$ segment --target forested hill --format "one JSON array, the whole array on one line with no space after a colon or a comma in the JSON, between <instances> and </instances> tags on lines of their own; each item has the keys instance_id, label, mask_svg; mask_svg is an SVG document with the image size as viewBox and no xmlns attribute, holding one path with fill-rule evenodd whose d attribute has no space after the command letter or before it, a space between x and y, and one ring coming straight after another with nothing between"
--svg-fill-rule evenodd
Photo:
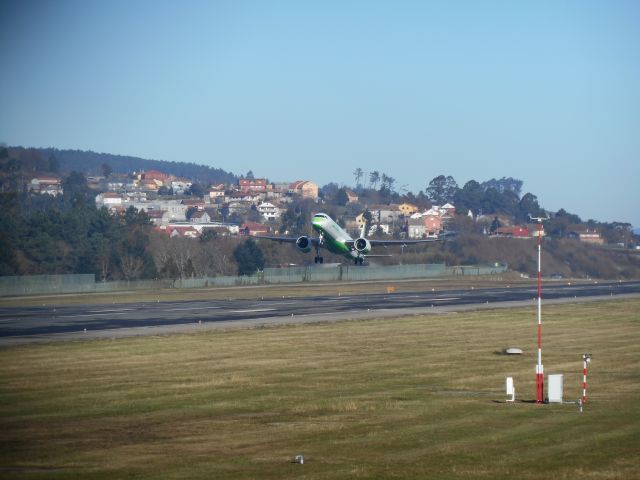
<instances>
[{"instance_id":1,"label":"forested hill","mask_svg":"<svg viewBox=\"0 0 640 480\"><path fill-rule=\"evenodd\" d=\"M223 183L227 184L237 182L237 177L233 173L220 169L192 163L145 159L137 157L77 150L63 150L51 148L36 148L35 150L41 153L43 157L48 159L54 156L62 172L68 172L73 170L83 172L88 175L97 175L102 173L102 164L108 164L114 173L128 173L135 170L156 170L182 177L195 180L204 184Z\"/></svg>"}]
</instances>

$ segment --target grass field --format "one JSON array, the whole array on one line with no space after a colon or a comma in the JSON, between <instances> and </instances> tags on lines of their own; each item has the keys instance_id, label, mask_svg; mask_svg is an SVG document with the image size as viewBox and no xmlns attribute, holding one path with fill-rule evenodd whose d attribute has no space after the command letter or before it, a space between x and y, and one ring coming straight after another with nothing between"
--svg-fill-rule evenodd
<instances>
[{"instance_id":1,"label":"grass field","mask_svg":"<svg viewBox=\"0 0 640 480\"><path fill-rule=\"evenodd\" d=\"M544 312L544 372L565 374L565 399L576 400L581 394L582 352L592 352L587 403L581 415L576 405L537 405L524 401L505 404L504 377L514 375L518 400L534 399L536 314L533 308L476 312L356 322L288 326L249 330L219 331L197 334L13 347L0 350L0 478L150 478L255 479L414 478L625 479L640 478L640 299L577 305L546 306ZM526 354L516 357L496 354L508 345L522 347ZM291 463L296 454L305 454L305 465Z\"/></svg>"}]
</instances>

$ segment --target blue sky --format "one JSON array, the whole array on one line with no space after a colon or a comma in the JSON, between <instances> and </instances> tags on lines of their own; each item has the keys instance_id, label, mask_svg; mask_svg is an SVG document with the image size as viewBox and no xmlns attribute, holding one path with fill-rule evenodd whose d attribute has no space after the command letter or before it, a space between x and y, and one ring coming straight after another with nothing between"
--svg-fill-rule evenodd
<instances>
[{"instance_id":1,"label":"blue sky","mask_svg":"<svg viewBox=\"0 0 640 480\"><path fill-rule=\"evenodd\" d=\"M461 186L468 180L510 176L524 180L524 190L536 193L545 209L564 208L585 218L640 223L640 1L351 1L347 2L275 1L0 1L0 140L10 145L52 146L206 164L241 174L250 170L275 182L309 178L322 185L332 181L351 185L355 168L384 173L396 178L396 186L418 192L437 174L453 175Z\"/></svg>"}]
</instances>

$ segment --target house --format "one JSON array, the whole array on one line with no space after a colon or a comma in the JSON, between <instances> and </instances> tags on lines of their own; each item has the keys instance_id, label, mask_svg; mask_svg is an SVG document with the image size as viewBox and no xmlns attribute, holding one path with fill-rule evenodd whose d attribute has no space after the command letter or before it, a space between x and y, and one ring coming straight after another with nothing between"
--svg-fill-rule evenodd
<instances>
[{"instance_id":1,"label":"house","mask_svg":"<svg viewBox=\"0 0 640 480\"><path fill-rule=\"evenodd\" d=\"M403 203L398 205L398 208L403 216L407 217L417 212L419 208L415 205L408 203Z\"/></svg>"},{"instance_id":2,"label":"house","mask_svg":"<svg viewBox=\"0 0 640 480\"><path fill-rule=\"evenodd\" d=\"M246 192L236 192L229 196L229 201L238 201L251 203L255 203L261 201L265 193L261 193L252 191Z\"/></svg>"},{"instance_id":3,"label":"house","mask_svg":"<svg viewBox=\"0 0 640 480\"><path fill-rule=\"evenodd\" d=\"M425 224L422 218L410 218L408 221L408 227L407 236L412 239L417 239L424 238L426 232L425 228Z\"/></svg>"},{"instance_id":4,"label":"house","mask_svg":"<svg viewBox=\"0 0 640 480\"><path fill-rule=\"evenodd\" d=\"M384 224L392 224L398 220L401 214L401 212L398 205L393 204L391 205L375 205L368 208L371 213L373 222Z\"/></svg>"},{"instance_id":5,"label":"house","mask_svg":"<svg viewBox=\"0 0 640 480\"><path fill-rule=\"evenodd\" d=\"M202 210L198 210L191 215L190 222L193 223L203 224L212 222L211 221L211 219L209 215L206 211Z\"/></svg>"},{"instance_id":6,"label":"house","mask_svg":"<svg viewBox=\"0 0 640 480\"><path fill-rule=\"evenodd\" d=\"M425 236L429 238L437 238L439 234L442 229L442 217L439 215L431 214L427 214L422 216L421 220L423 221L425 232Z\"/></svg>"},{"instance_id":7,"label":"house","mask_svg":"<svg viewBox=\"0 0 640 480\"><path fill-rule=\"evenodd\" d=\"M193 227L187 226L169 226L166 230L171 238L179 237L186 238L196 238L200 235L197 229Z\"/></svg>"},{"instance_id":8,"label":"house","mask_svg":"<svg viewBox=\"0 0 640 480\"><path fill-rule=\"evenodd\" d=\"M503 237L524 238L531 238L529 227L525 226L506 226L504 227L498 227L494 235Z\"/></svg>"},{"instance_id":9,"label":"house","mask_svg":"<svg viewBox=\"0 0 640 480\"><path fill-rule=\"evenodd\" d=\"M156 170L150 170L145 172L141 172L139 176L140 180L145 181L156 180L160 182L160 186L163 186L165 181L169 179L169 174Z\"/></svg>"},{"instance_id":10,"label":"house","mask_svg":"<svg viewBox=\"0 0 640 480\"><path fill-rule=\"evenodd\" d=\"M357 203L359 199L358 195L356 193L349 189L345 189L345 191L347 198L347 203Z\"/></svg>"},{"instance_id":11,"label":"house","mask_svg":"<svg viewBox=\"0 0 640 480\"><path fill-rule=\"evenodd\" d=\"M594 229L587 228L585 229L575 230L570 232L569 236L577 239L584 243L587 243L597 245L604 245L604 240L601 235L598 231Z\"/></svg>"},{"instance_id":12,"label":"house","mask_svg":"<svg viewBox=\"0 0 640 480\"><path fill-rule=\"evenodd\" d=\"M205 208L205 203L203 199L184 199L181 203L186 206L187 209L192 207L197 209L199 211L203 211Z\"/></svg>"},{"instance_id":13,"label":"house","mask_svg":"<svg viewBox=\"0 0 640 480\"><path fill-rule=\"evenodd\" d=\"M289 185L289 193L292 194L301 196L304 198L310 198L317 201L318 195L318 185L313 182L306 180L300 180L295 182L294 182Z\"/></svg>"},{"instance_id":14,"label":"house","mask_svg":"<svg viewBox=\"0 0 640 480\"><path fill-rule=\"evenodd\" d=\"M264 202L257 206L258 212L267 220L271 220L279 218L281 215L281 209L272 204L268 202Z\"/></svg>"},{"instance_id":15,"label":"house","mask_svg":"<svg viewBox=\"0 0 640 480\"><path fill-rule=\"evenodd\" d=\"M123 204L123 200L121 195L114 192L104 192L96 195L95 199L96 207L99 208L103 207L109 208L117 206L121 206Z\"/></svg>"},{"instance_id":16,"label":"house","mask_svg":"<svg viewBox=\"0 0 640 480\"><path fill-rule=\"evenodd\" d=\"M253 192L263 192L267 190L267 183L265 178L253 179L248 179L242 178L238 180L238 191L245 193L252 191Z\"/></svg>"},{"instance_id":17,"label":"house","mask_svg":"<svg viewBox=\"0 0 640 480\"><path fill-rule=\"evenodd\" d=\"M154 225L159 226L168 224L170 220L168 212L164 211L156 210L152 210L146 213Z\"/></svg>"},{"instance_id":18,"label":"house","mask_svg":"<svg viewBox=\"0 0 640 480\"><path fill-rule=\"evenodd\" d=\"M221 189L214 187L213 187L208 191L208 195L211 202L217 201L219 199L223 199L225 195L225 191L224 184Z\"/></svg>"},{"instance_id":19,"label":"house","mask_svg":"<svg viewBox=\"0 0 640 480\"><path fill-rule=\"evenodd\" d=\"M64 192L59 178L51 176L38 176L31 179L29 183L29 190L32 192L42 194L48 194L54 196L60 195Z\"/></svg>"},{"instance_id":20,"label":"house","mask_svg":"<svg viewBox=\"0 0 640 480\"><path fill-rule=\"evenodd\" d=\"M455 215L456 211L455 206L449 203L447 203L439 207L439 208L442 213L443 216L447 216L452 217Z\"/></svg>"},{"instance_id":21,"label":"house","mask_svg":"<svg viewBox=\"0 0 640 480\"><path fill-rule=\"evenodd\" d=\"M241 234L248 236L254 236L265 235L271 232L268 227L264 225L258 223L252 222L247 222L241 225L240 230Z\"/></svg>"},{"instance_id":22,"label":"house","mask_svg":"<svg viewBox=\"0 0 640 480\"><path fill-rule=\"evenodd\" d=\"M172 181L170 185L174 195L182 195L191 188L192 182L185 180L181 180L177 179Z\"/></svg>"}]
</instances>

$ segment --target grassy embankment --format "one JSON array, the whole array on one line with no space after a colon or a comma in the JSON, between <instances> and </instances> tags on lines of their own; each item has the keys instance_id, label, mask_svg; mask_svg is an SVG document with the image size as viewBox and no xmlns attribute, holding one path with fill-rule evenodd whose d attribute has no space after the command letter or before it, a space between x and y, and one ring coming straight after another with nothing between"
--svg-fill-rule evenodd
<instances>
[{"instance_id":1,"label":"grassy embankment","mask_svg":"<svg viewBox=\"0 0 640 480\"><path fill-rule=\"evenodd\" d=\"M502 310L371 321L305 325L185 335L14 347L0 350L0 476L4 478L426 478L640 478L640 300L545 307L544 362L547 373L565 373L565 398L576 399L581 395L581 354L587 350L594 355L589 377L589 401L582 415L573 405L505 404L504 376L514 375L518 399L530 400L534 398L535 316L533 309ZM510 357L494 353L509 345L524 348L524 356ZM305 455L305 465L290 463L299 452Z\"/></svg>"},{"instance_id":2,"label":"grassy embankment","mask_svg":"<svg viewBox=\"0 0 640 480\"><path fill-rule=\"evenodd\" d=\"M408 292L466 288L491 288L503 286L535 286L535 279L521 279L516 273L510 272L500 275L496 275L424 279L366 281L360 282L332 282L281 284L233 287L216 287L185 289L143 290L119 292L45 295L0 298L0 307L25 307L49 305L75 305L118 304L140 302L196 301L235 299L250 299L334 295L347 295L369 293L385 293L390 288L397 292ZM555 283L576 282L570 279Z\"/></svg>"}]
</instances>

